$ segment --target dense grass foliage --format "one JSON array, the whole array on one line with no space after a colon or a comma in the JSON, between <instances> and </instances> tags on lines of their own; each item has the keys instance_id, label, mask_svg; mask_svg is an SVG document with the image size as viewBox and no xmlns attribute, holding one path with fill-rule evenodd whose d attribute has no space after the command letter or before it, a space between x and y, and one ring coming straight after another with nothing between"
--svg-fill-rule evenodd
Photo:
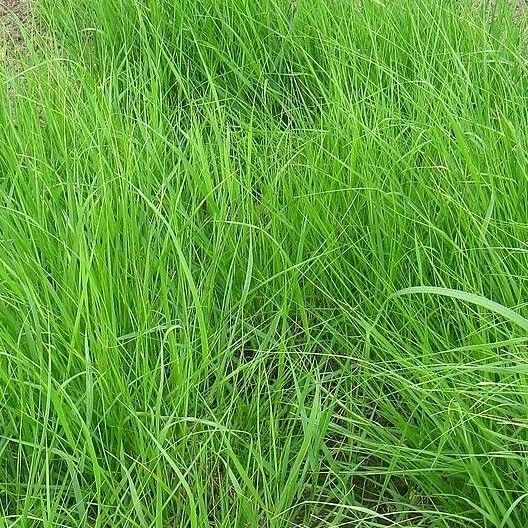
<instances>
[{"instance_id":1,"label":"dense grass foliage","mask_svg":"<svg viewBox=\"0 0 528 528\"><path fill-rule=\"evenodd\" d=\"M30 37L25 55L2 67L0 100L0 527L232 528L342 527L460 527L519 528L528 524L528 308L528 79L523 22L500 1L493 8L459 0L39 0L42 34Z\"/></svg>"}]
</instances>

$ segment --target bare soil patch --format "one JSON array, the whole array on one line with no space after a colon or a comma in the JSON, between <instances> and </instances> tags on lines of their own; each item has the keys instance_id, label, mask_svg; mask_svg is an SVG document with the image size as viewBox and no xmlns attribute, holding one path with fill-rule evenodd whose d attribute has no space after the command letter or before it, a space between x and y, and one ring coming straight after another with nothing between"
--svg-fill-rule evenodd
<instances>
[{"instance_id":1,"label":"bare soil patch","mask_svg":"<svg viewBox=\"0 0 528 528\"><path fill-rule=\"evenodd\" d=\"M27 14L27 3L23 0L0 0L0 15L3 17L10 17L14 16L23 19Z\"/></svg>"},{"instance_id":2,"label":"bare soil patch","mask_svg":"<svg viewBox=\"0 0 528 528\"><path fill-rule=\"evenodd\" d=\"M22 44L22 37L20 31L21 24L25 23L28 18L28 4L26 0L0 0L0 44L3 47L16 46Z\"/></svg>"}]
</instances>

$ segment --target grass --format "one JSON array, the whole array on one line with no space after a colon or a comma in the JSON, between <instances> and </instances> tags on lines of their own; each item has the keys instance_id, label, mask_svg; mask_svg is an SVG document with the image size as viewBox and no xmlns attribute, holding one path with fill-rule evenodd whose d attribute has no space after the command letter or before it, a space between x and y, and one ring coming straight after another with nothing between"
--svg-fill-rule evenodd
<instances>
[{"instance_id":1,"label":"grass","mask_svg":"<svg viewBox=\"0 0 528 528\"><path fill-rule=\"evenodd\" d=\"M35 0L42 34L26 35L26 51L1 66L0 129L0 527L113 527L118 528L455 527L518 528L528 524L528 215L528 80L525 25L504 2L478 6L466 0L90 0Z\"/></svg>"}]
</instances>

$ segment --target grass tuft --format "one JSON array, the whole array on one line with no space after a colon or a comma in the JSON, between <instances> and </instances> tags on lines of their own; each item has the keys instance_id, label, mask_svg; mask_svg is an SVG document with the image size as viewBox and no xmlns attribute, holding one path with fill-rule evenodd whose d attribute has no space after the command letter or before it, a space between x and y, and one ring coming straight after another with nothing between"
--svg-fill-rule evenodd
<instances>
[{"instance_id":1,"label":"grass tuft","mask_svg":"<svg viewBox=\"0 0 528 528\"><path fill-rule=\"evenodd\" d=\"M528 524L528 309L528 219L528 82L525 21L507 2L476 3L469 0L180 0L34 0L40 33L24 32L27 41L18 59L0 65L0 527L232 528L342 527L519 528Z\"/></svg>"}]
</instances>

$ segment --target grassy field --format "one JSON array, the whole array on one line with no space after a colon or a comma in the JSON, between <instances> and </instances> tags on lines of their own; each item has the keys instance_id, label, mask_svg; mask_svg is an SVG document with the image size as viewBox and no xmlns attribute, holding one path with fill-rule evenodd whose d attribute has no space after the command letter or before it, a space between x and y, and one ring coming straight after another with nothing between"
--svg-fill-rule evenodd
<instances>
[{"instance_id":1,"label":"grassy field","mask_svg":"<svg viewBox=\"0 0 528 528\"><path fill-rule=\"evenodd\" d=\"M464 0L34 0L38 31L26 29L26 49L2 55L0 86L0 527L201 528L438 527L521 528L528 525L528 84L525 20L504 2L478 6Z\"/></svg>"}]
</instances>

